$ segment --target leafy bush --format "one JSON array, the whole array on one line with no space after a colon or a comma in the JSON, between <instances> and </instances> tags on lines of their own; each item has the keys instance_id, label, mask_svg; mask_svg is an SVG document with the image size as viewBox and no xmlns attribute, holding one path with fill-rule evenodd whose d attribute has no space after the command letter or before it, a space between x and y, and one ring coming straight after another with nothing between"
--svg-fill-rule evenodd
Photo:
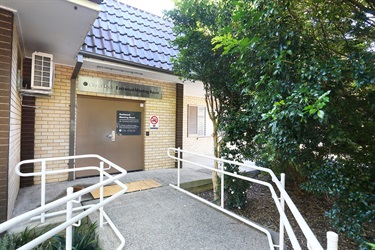
<instances>
[{"instance_id":1,"label":"leafy bush","mask_svg":"<svg viewBox=\"0 0 375 250\"><path fill-rule=\"evenodd\" d=\"M338 232L346 234L350 238L355 240L363 248L367 247L365 242L373 239L365 239L365 233L366 229L365 227L366 223L374 222L375 218L375 185L373 181L375 177L373 169L368 166L356 163L346 159L335 158L330 158L325 161L324 165L309 176L309 181L302 186L306 190L325 194L334 201L331 209L326 213L332 224Z\"/></svg>"},{"instance_id":2,"label":"leafy bush","mask_svg":"<svg viewBox=\"0 0 375 250\"><path fill-rule=\"evenodd\" d=\"M95 221L93 224L85 223L81 225L81 226L77 228L73 227L73 241L72 246L73 244L73 250L84 250L82 249L89 250L100 250L99 246L98 245L98 237L95 231L97 227L97 223Z\"/></svg>"},{"instance_id":3,"label":"leafy bush","mask_svg":"<svg viewBox=\"0 0 375 250\"><path fill-rule=\"evenodd\" d=\"M371 250L375 250L375 244L371 243L367 243L368 247L369 246Z\"/></svg>"},{"instance_id":4,"label":"leafy bush","mask_svg":"<svg viewBox=\"0 0 375 250\"><path fill-rule=\"evenodd\" d=\"M304 188L314 193L327 194L333 202L333 206L327 213L337 231L345 233L363 246L366 239L364 226L374 221L375 139L375 58L374 48L375 26L373 21L375 8L369 1L358 1L344 0L340 5L331 1L310 1L306 0L276 1L261 0L231 1L186 0L169 15L175 25L176 45L181 51L176 61L178 65L176 73L188 78L193 71L197 80L207 81L220 103L219 133L222 137L223 157L232 155L237 160L241 156L256 162L260 166L270 168L277 174L283 172L297 185L307 181ZM242 198L241 185L229 178L226 183L227 202L232 206L241 205ZM227 145L236 152L225 152ZM221 72L227 72L230 76L224 78ZM204 57L213 51L213 57ZM228 166L229 171L239 171ZM208 43L203 43L206 39L211 37ZM338 158L328 160L333 155Z\"/></svg>"},{"instance_id":5,"label":"leafy bush","mask_svg":"<svg viewBox=\"0 0 375 250\"><path fill-rule=\"evenodd\" d=\"M97 225L95 221L92 225L88 219L83 219L80 228L73 227L73 236L72 249L77 250L101 250L98 246L98 237L95 231ZM5 234L0 240L0 250L14 250L24 245L43 234L52 229L52 225L48 225L42 228L36 226L31 228L27 227L20 233L16 234ZM34 248L34 249L38 250L42 250L46 249L51 250L58 250L65 249L65 236L59 235L55 235L50 239L46 241Z\"/></svg>"},{"instance_id":6,"label":"leafy bush","mask_svg":"<svg viewBox=\"0 0 375 250\"><path fill-rule=\"evenodd\" d=\"M247 190L250 186L250 182L237 178L236 178L229 176L225 176L224 183L224 190L226 198L225 202L227 207L230 208L235 208L242 209L246 207L247 203ZM238 166L229 164L225 166L225 170L229 172L236 173L240 174L238 167Z\"/></svg>"},{"instance_id":7,"label":"leafy bush","mask_svg":"<svg viewBox=\"0 0 375 250\"><path fill-rule=\"evenodd\" d=\"M48 226L41 228L36 227L38 226L32 227L27 227L21 232L17 234L5 234L0 240L0 250L11 250L16 249L28 243L29 242L45 233L51 229L51 225L46 225ZM60 249L62 248L58 246L62 245L53 237L48 241L46 241L43 243L34 248L35 249L39 250L48 249Z\"/></svg>"},{"instance_id":8,"label":"leafy bush","mask_svg":"<svg viewBox=\"0 0 375 250\"><path fill-rule=\"evenodd\" d=\"M0 239L0 250L9 250L16 249L13 237L13 235L7 234L6 234L1 238Z\"/></svg>"}]
</instances>

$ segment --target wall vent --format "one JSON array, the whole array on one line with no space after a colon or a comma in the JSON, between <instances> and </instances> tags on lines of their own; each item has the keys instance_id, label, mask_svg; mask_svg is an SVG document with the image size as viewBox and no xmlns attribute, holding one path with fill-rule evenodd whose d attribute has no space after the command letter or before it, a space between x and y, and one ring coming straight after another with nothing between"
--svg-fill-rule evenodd
<instances>
[{"instance_id":1,"label":"wall vent","mask_svg":"<svg viewBox=\"0 0 375 250\"><path fill-rule=\"evenodd\" d=\"M40 90L51 91L53 86L53 71L54 67L53 62L53 55L51 54L44 53L38 52L34 52L32 55L32 66L31 85L31 89Z\"/></svg>"}]
</instances>

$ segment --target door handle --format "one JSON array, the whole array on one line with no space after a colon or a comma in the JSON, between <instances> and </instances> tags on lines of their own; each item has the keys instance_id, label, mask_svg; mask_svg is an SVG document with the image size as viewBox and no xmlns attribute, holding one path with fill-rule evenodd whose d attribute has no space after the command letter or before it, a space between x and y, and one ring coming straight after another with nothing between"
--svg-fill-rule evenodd
<instances>
[{"instance_id":1,"label":"door handle","mask_svg":"<svg viewBox=\"0 0 375 250\"><path fill-rule=\"evenodd\" d=\"M112 131L111 134L110 134L106 136L112 140L110 141L113 141L114 143L116 135L115 131Z\"/></svg>"}]
</instances>

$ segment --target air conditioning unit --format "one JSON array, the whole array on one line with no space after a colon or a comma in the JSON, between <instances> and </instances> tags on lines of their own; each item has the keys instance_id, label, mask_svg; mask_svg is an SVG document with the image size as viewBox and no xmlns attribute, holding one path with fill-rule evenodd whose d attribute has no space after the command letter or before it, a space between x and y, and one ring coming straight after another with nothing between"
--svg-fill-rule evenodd
<instances>
[{"instance_id":1,"label":"air conditioning unit","mask_svg":"<svg viewBox=\"0 0 375 250\"><path fill-rule=\"evenodd\" d=\"M53 55L51 54L44 53L38 52L34 52L32 55L32 61L31 84L31 89L40 90L51 91L53 86L53 71L54 67L53 62Z\"/></svg>"}]
</instances>

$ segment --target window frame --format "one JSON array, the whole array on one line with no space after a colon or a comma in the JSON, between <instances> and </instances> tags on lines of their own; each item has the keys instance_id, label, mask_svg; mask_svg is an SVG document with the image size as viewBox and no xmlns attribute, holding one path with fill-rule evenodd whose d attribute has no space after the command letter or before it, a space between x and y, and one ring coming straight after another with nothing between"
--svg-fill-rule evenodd
<instances>
[{"instance_id":1,"label":"window frame","mask_svg":"<svg viewBox=\"0 0 375 250\"><path fill-rule=\"evenodd\" d=\"M190 105L189 103L188 107L187 128L187 137L210 137L207 132L207 121L208 117L207 110L206 106L200 105Z\"/></svg>"}]
</instances>

